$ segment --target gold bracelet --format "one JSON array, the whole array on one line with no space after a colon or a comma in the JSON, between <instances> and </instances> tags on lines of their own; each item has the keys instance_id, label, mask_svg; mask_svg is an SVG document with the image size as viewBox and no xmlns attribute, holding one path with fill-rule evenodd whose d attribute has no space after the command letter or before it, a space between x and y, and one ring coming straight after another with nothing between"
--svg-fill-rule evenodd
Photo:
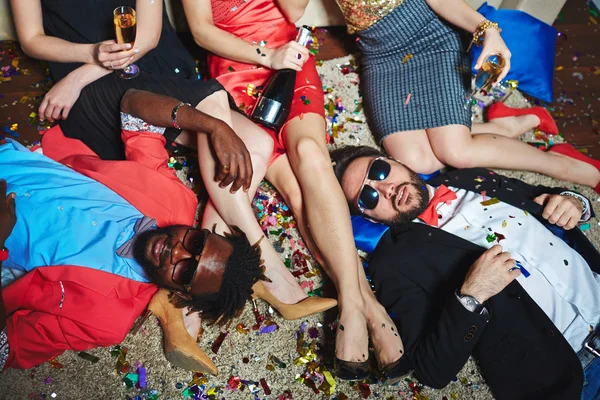
<instances>
[{"instance_id":1,"label":"gold bracelet","mask_svg":"<svg viewBox=\"0 0 600 400\"><path fill-rule=\"evenodd\" d=\"M489 29L496 29L499 33L503 31L499 26L497 22L492 22L488 20L483 20L477 27L473 34L473 38L470 43L467 49L468 53L473 44L480 45L485 35L485 31Z\"/></svg>"}]
</instances>

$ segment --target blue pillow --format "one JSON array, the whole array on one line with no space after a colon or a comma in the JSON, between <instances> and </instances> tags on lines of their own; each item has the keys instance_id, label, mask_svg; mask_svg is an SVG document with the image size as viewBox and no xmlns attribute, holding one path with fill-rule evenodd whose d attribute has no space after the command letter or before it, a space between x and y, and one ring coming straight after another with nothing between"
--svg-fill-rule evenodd
<instances>
[{"instance_id":1,"label":"blue pillow","mask_svg":"<svg viewBox=\"0 0 600 400\"><path fill-rule=\"evenodd\" d=\"M551 102L553 93L553 80L555 49L557 30L551 26L522 11L503 9L498 10L484 3L477 11L489 20L498 23L502 31L501 35L512 55L511 60L511 68L505 80L518 80L518 89L532 96L547 102ZM473 46L471 51L472 59L472 69L475 74L474 66L481 52L481 47Z\"/></svg>"}]
</instances>

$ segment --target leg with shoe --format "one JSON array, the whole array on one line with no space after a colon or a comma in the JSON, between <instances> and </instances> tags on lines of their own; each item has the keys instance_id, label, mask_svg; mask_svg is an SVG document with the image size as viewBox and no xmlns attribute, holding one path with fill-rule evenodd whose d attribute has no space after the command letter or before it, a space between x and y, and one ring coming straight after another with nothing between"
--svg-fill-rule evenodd
<instances>
[{"instance_id":1,"label":"leg with shoe","mask_svg":"<svg viewBox=\"0 0 600 400\"><path fill-rule=\"evenodd\" d=\"M303 118L294 118L286 124L282 135L292 169L301 187L308 225L315 242L322 254L324 262L323 266L335 285L338 293L339 316L337 326L334 365L336 374L340 379L355 380L364 379L370 375L369 350L369 337L370 335L381 365L385 367L397 360L403 350L401 338L395 333L396 328L381 305L373 297L355 248L346 200L334 174L326 145L322 139L322 132L326 123L321 115L312 114L304 114Z\"/></svg>"}]
</instances>

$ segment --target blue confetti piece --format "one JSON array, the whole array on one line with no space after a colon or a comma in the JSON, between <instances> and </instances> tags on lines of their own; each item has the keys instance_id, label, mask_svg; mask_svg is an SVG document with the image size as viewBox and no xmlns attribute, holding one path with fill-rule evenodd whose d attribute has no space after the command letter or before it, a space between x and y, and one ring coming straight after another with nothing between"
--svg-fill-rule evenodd
<instances>
[{"instance_id":1,"label":"blue confetti piece","mask_svg":"<svg viewBox=\"0 0 600 400\"><path fill-rule=\"evenodd\" d=\"M517 260L516 263L516 268L520 269L521 272L525 278L527 278L531 275L530 274L524 267L520 262L520 261Z\"/></svg>"}]
</instances>

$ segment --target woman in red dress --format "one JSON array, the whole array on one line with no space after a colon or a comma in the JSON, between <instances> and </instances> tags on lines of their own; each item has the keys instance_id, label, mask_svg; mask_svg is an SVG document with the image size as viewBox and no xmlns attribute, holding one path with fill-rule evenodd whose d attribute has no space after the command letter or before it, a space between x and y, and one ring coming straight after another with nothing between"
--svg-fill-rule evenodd
<instances>
[{"instance_id":1,"label":"woman in red dress","mask_svg":"<svg viewBox=\"0 0 600 400\"><path fill-rule=\"evenodd\" d=\"M339 321L336 339L336 367L339 377L345 379L364 378L368 373L368 341L370 336L381 366L391 366L403 352L401 340L395 333L393 322L373 295L366 279L354 245L348 207L343 193L334 175L328 151L322 85L317 72L314 60L306 49L294 41L297 33L294 23L301 17L309 0L183 0L187 18L196 43L211 52L208 60L211 77L218 79L233 97L240 108L250 114L257 99L253 94L266 83L275 70L289 68L298 71L293 102L288 120L279 132L271 132L275 147L266 178L276 186L293 212L301 232L310 249L332 279L338 291ZM286 303L294 303L307 297L301 289L277 285L268 287L277 298ZM282 261L267 241L263 241L262 250L267 267L267 274L285 270ZM215 204L224 205L227 201L217 201L218 192L209 186L208 191ZM250 227L237 222L252 241ZM244 214L238 214L237 219L249 219L248 211L244 209ZM240 213L240 207L232 205L232 212ZM219 214L228 213L219 209Z\"/></svg>"}]
</instances>

